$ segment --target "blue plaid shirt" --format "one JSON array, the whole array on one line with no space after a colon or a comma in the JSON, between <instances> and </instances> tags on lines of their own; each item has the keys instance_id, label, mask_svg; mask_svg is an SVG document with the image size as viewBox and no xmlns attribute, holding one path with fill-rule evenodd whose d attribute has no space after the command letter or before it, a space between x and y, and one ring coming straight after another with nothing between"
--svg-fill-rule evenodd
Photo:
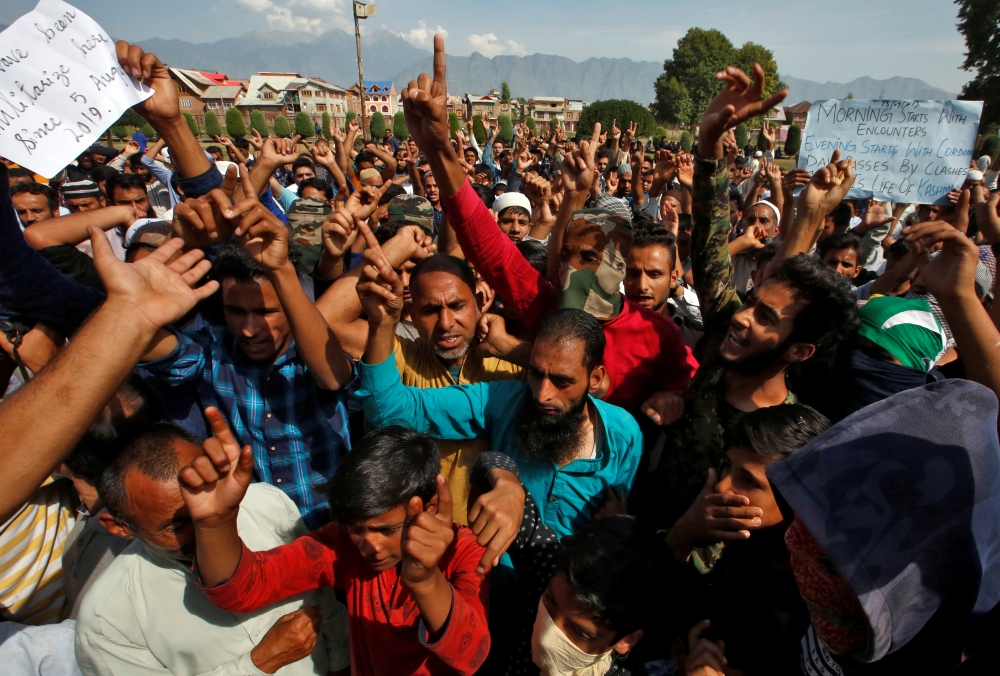
<instances>
[{"instance_id":1,"label":"blue plaid shirt","mask_svg":"<svg viewBox=\"0 0 1000 676\"><path fill-rule=\"evenodd\" d=\"M164 378L171 384L190 383L197 385L203 405L217 407L223 414L241 445L250 445L253 449L255 479L279 487L296 503L308 529L315 530L330 520L329 508L321 487L331 477L350 448L348 429L348 406L358 381L354 365L354 377L346 387L333 391L320 389L298 354L293 341L273 365L266 366L245 357L226 327L207 325L195 330L176 330L178 346L163 359L141 365L147 370Z\"/></svg>"}]
</instances>

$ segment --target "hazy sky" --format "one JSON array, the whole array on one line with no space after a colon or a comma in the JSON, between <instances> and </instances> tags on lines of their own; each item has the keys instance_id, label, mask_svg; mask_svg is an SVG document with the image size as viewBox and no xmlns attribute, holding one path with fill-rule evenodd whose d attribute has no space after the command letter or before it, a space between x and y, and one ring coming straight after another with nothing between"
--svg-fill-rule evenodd
<instances>
[{"instance_id":1,"label":"hazy sky","mask_svg":"<svg viewBox=\"0 0 1000 676\"><path fill-rule=\"evenodd\" d=\"M920 78L933 85L956 93L972 76L959 68L963 60L964 40L955 28L957 7L948 0L843 0L833 3L810 0L773 0L756 3L734 0L626 0L598 2L594 0L508 0L504 2L477 0L377 0L377 17L363 22L364 30L388 29L427 49L435 31L447 32L446 47L451 54L557 54L581 61L590 57L618 57L659 61L669 58L677 40L692 26L720 29L736 46L750 40L773 50L781 73L812 80L845 82L864 75L880 79L900 75ZM135 40L157 37L209 42L255 29L281 29L318 33L334 27L354 31L349 0L76 0L73 4L94 17L112 36ZM0 22L8 24L35 6L35 0L3 0L0 4Z\"/></svg>"}]
</instances>

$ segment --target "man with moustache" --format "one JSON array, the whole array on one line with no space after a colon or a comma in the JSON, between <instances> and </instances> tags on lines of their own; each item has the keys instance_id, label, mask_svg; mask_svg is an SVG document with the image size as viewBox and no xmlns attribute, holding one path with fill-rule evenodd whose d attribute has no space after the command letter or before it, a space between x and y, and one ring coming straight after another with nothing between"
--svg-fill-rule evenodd
<instances>
[{"instance_id":1,"label":"man with moustache","mask_svg":"<svg viewBox=\"0 0 1000 676\"><path fill-rule=\"evenodd\" d=\"M595 398L605 374L602 362L605 343L601 322L585 312L572 309L560 309L541 322L528 359L527 382L507 380L424 390L403 385L394 357L394 324L402 304L402 284L387 263L377 268L371 263L378 255L366 252L365 278L359 286L359 295L380 294L385 311L368 313L369 337L362 364L360 398L364 403L366 418L374 426L401 425L440 439L489 438L492 449L505 452L519 464L522 484L540 501L543 522L561 537L573 534L589 522L610 491L626 496L636 475L643 442L637 423L626 411Z\"/></svg>"}]
</instances>

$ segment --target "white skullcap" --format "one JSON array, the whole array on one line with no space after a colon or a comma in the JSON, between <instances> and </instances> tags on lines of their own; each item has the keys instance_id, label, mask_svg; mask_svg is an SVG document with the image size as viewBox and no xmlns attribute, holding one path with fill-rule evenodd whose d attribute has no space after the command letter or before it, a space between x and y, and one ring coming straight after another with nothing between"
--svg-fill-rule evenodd
<instances>
[{"instance_id":1,"label":"white skullcap","mask_svg":"<svg viewBox=\"0 0 1000 676\"><path fill-rule=\"evenodd\" d=\"M529 216L533 213L530 202L525 194L518 192L506 192L496 198L492 207L493 211L498 214L504 210L511 207L521 207L528 211Z\"/></svg>"},{"instance_id":2,"label":"white skullcap","mask_svg":"<svg viewBox=\"0 0 1000 676\"><path fill-rule=\"evenodd\" d=\"M982 181L984 176L983 172L978 170L970 170L967 175L967 180L972 181Z\"/></svg>"}]
</instances>

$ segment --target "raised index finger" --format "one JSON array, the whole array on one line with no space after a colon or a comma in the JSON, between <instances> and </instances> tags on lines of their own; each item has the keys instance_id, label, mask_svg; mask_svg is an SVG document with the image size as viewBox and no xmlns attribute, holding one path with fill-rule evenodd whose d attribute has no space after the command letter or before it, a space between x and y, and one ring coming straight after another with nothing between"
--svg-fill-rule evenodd
<instances>
[{"instance_id":1,"label":"raised index finger","mask_svg":"<svg viewBox=\"0 0 1000 676\"><path fill-rule=\"evenodd\" d=\"M219 440L226 449L228 454L233 457L232 449L235 449L235 454L237 458L240 450L239 444L232 432L221 412L216 407L207 407L204 411L205 418L208 422L214 437Z\"/></svg>"},{"instance_id":2,"label":"raised index finger","mask_svg":"<svg viewBox=\"0 0 1000 676\"><path fill-rule=\"evenodd\" d=\"M443 35L437 34L434 37L434 82L442 86L446 87L446 62L444 40Z\"/></svg>"}]
</instances>

